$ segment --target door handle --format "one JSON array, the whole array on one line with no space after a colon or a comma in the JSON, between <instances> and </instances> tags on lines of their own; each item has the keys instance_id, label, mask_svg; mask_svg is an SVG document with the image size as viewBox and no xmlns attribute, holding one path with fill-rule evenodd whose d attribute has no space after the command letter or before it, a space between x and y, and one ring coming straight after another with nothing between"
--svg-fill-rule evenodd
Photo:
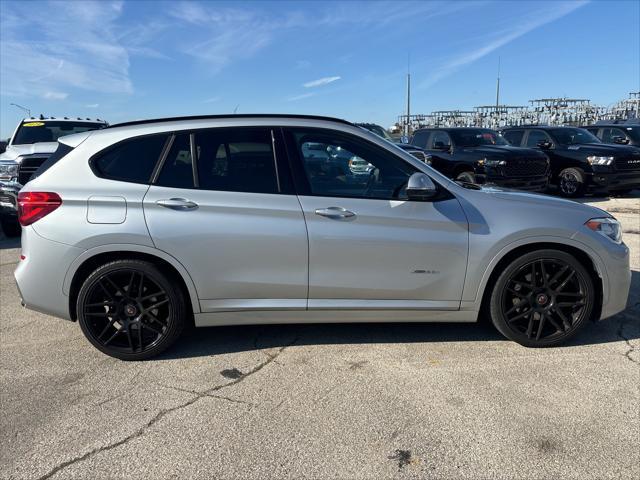
<instances>
[{"instance_id":1,"label":"door handle","mask_svg":"<svg viewBox=\"0 0 640 480\"><path fill-rule=\"evenodd\" d=\"M181 198L172 198L166 199L157 200L156 204L169 209L182 211L187 210L194 210L198 208L198 204L189 200Z\"/></svg>"},{"instance_id":2,"label":"door handle","mask_svg":"<svg viewBox=\"0 0 640 480\"><path fill-rule=\"evenodd\" d=\"M322 209L316 209L315 214L329 218L335 219L356 217L355 213L341 207L329 207Z\"/></svg>"}]
</instances>

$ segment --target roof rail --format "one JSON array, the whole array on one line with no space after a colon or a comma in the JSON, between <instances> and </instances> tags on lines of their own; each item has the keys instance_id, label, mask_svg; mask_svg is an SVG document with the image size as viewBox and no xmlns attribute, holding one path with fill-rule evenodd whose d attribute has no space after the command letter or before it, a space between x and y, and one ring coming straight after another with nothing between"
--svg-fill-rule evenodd
<instances>
[{"instance_id":1,"label":"roof rail","mask_svg":"<svg viewBox=\"0 0 640 480\"><path fill-rule=\"evenodd\" d=\"M112 128L126 126L138 125L176 121L195 120L220 119L245 118L289 118L302 119L321 120L337 122L349 125L353 125L352 123L342 119L332 117L311 115L291 114L221 114L217 115L203 115L193 116L171 117L133 121L120 123L111 125L106 128Z\"/></svg>"}]
</instances>

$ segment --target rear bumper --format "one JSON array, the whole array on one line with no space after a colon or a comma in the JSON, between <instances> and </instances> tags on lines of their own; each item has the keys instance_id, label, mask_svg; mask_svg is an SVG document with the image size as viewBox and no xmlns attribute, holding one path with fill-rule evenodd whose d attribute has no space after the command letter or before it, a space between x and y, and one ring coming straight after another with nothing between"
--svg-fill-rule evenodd
<instances>
[{"instance_id":1,"label":"rear bumper","mask_svg":"<svg viewBox=\"0 0 640 480\"><path fill-rule=\"evenodd\" d=\"M588 186L592 189L621 190L640 188L640 170L634 170L630 171L602 172L588 173Z\"/></svg>"},{"instance_id":2,"label":"rear bumper","mask_svg":"<svg viewBox=\"0 0 640 480\"><path fill-rule=\"evenodd\" d=\"M77 256L83 253L81 249L43 238L36 233L32 226L22 228L22 254L25 258L19 262L14 274L15 280L24 306L33 310L70 320L69 299L63 291L64 278L69 266Z\"/></svg>"}]
</instances>

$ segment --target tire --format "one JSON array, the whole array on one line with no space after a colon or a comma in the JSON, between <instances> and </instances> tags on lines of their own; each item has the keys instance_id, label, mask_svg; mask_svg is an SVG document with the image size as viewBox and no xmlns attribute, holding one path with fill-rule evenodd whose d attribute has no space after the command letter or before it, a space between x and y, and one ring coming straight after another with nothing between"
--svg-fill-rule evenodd
<instances>
[{"instance_id":1,"label":"tire","mask_svg":"<svg viewBox=\"0 0 640 480\"><path fill-rule=\"evenodd\" d=\"M21 227L16 217L10 216L0 216L0 222L2 229L4 233L7 237L17 237L21 235Z\"/></svg>"},{"instance_id":2,"label":"tire","mask_svg":"<svg viewBox=\"0 0 640 480\"><path fill-rule=\"evenodd\" d=\"M455 180L475 184L476 182L475 174L471 171L465 171L458 173L455 179Z\"/></svg>"},{"instance_id":3,"label":"tire","mask_svg":"<svg viewBox=\"0 0 640 480\"><path fill-rule=\"evenodd\" d=\"M581 196L584 192L586 179L584 172L579 168L574 168L572 167L562 170L558 176L558 187L562 196L573 198Z\"/></svg>"},{"instance_id":4,"label":"tire","mask_svg":"<svg viewBox=\"0 0 640 480\"><path fill-rule=\"evenodd\" d=\"M143 360L156 356L174 344L181 334L185 326L187 313L183 292L175 282L170 280L165 273L152 263L138 260L117 260L101 266L92 272L84 282L79 292L76 304L78 319L83 333L92 345L105 354L123 360Z\"/></svg>"},{"instance_id":5,"label":"tire","mask_svg":"<svg viewBox=\"0 0 640 480\"><path fill-rule=\"evenodd\" d=\"M527 347L551 347L566 341L578 333L591 318L595 302L595 290L591 276L575 257L563 251L548 249L528 253L512 261L500 274L491 293L490 300L490 317L497 330L507 338Z\"/></svg>"}]
</instances>

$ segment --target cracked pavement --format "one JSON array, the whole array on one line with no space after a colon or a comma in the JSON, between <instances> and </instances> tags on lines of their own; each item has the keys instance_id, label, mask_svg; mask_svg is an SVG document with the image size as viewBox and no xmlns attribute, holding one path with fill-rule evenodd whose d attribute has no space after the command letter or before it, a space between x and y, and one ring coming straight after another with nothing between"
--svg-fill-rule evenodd
<instances>
[{"instance_id":1,"label":"cracked pavement","mask_svg":"<svg viewBox=\"0 0 640 480\"><path fill-rule=\"evenodd\" d=\"M640 197L615 199L591 198L587 202L610 211L623 222L624 237L632 252L633 286L627 310L612 318L590 326L564 348L528 350L503 339L488 325L424 324L356 324L261 326L209 328L189 332L176 347L154 361L125 363L102 355L85 341L77 325L20 308L12 276L19 243L0 237L0 441L0 479L256 478L629 478L640 478L640 243Z\"/></svg>"}]
</instances>

